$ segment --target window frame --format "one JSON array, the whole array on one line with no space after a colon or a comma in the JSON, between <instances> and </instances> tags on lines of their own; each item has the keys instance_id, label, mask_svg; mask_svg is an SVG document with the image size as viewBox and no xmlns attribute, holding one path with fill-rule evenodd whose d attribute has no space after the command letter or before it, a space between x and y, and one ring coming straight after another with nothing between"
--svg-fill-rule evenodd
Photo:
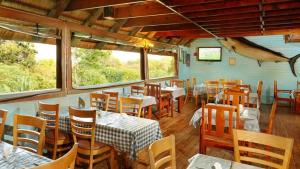
<instances>
[{"instance_id":1,"label":"window frame","mask_svg":"<svg viewBox=\"0 0 300 169\"><path fill-rule=\"evenodd\" d=\"M160 52L151 52L147 53L147 63L149 63L149 58L148 54L158 55L170 57L174 57L174 67L175 65L174 70L175 68L174 76L168 76L160 77L150 78L150 71L149 66L147 66L148 78L149 81L153 81L166 80L174 79L178 78L178 67L179 69L178 60L178 54L176 53Z\"/></svg>"},{"instance_id":2,"label":"window frame","mask_svg":"<svg viewBox=\"0 0 300 169\"><path fill-rule=\"evenodd\" d=\"M43 89L39 90L29 91L16 92L0 94L0 103L11 102L22 100L27 100L27 98L37 99L42 98L47 98L59 96L63 95L63 74L62 72L63 68L62 63L64 63L62 51L62 36L60 39L56 39L56 84L56 88ZM33 43L35 42L30 42Z\"/></svg>"}]
</instances>

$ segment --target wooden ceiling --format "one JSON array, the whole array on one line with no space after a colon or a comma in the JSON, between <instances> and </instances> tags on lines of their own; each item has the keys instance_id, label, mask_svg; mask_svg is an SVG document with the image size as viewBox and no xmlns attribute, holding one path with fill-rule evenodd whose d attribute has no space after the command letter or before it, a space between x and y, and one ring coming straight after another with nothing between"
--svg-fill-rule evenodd
<instances>
[{"instance_id":1,"label":"wooden ceiling","mask_svg":"<svg viewBox=\"0 0 300 169\"><path fill-rule=\"evenodd\" d=\"M138 37L175 45L189 45L195 38L228 37L257 36L264 35L287 35L290 37L299 37L300 31L300 0L83 0L17 0L0 0L0 6L8 7L36 14L60 19L69 22L80 24L84 26L118 34ZM99 48L112 45L106 42L101 42L78 40L71 43L95 43L91 46Z\"/></svg>"}]
</instances>

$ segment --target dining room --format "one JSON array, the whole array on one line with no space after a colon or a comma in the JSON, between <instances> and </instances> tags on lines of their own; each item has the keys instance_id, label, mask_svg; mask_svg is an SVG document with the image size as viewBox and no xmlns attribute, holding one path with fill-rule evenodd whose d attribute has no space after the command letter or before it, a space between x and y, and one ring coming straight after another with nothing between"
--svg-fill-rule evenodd
<instances>
[{"instance_id":1,"label":"dining room","mask_svg":"<svg viewBox=\"0 0 300 169\"><path fill-rule=\"evenodd\" d=\"M177 169L259 169L263 168L292 169L300 168L300 36L299 16L300 2L296 0L253 0L249 1L229 0L117 0L113 1L82 0L0 0L0 169L46 169L50 168L63 169L71 168L80 169L160 169L164 168Z\"/></svg>"}]
</instances>

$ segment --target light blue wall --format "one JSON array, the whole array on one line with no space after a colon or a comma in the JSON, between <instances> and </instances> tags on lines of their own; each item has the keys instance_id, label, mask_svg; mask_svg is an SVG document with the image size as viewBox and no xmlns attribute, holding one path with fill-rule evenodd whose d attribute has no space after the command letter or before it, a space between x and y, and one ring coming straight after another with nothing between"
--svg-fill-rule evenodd
<instances>
[{"instance_id":1,"label":"light blue wall","mask_svg":"<svg viewBox=\"0 0 300 169\"><path fill-rule=\"evenodd\" d=\"M215 79L242 79L245 84L250 84L253 90L256 91L257 80L263 80L263 103L269 103L272 101L273 91L273 81L278 79L278 86L283 89L295 89L297 79L300 80L300 58L296 63L295 67L298 77L294 77L287 62L280 63L268 62L264 62L261 67L259 67L256 60L243 56L239 55L224 48L219 42L214 39L200 39L193 42L189 50L191 54L191 63L189 68L181 62L179 65L180 72L179 76L181 79L185 79L193 77L197 78L198 83L202 83L204 80ZM285 43L283 36L263 36L259 37L248 37L246 38L258 44L282 53L287 57L292 57L300 53L300 43ZM195 52L198 47L222 47L222 62L201 62L196 60ZM229 65L229 57L236 57L236 65Z\"/></svg>"}]
</instances>

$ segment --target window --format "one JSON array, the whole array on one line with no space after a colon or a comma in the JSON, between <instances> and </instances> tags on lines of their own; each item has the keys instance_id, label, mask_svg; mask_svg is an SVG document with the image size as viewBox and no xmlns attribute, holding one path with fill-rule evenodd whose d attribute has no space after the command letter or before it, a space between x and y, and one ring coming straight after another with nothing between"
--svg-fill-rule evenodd
<instances>
[{"instance_id":1,"label":"window","mask_svg":"<svg viewBox=\"0 0 300 169\"><path fill-rule=\"evenodd\" d=\"M175 58L174 56L162 55L148 54L148 65L149 77L150 79L157 78L168 77L172 77L176 75L175 62Z\"/></svg>"},{"instance_id":2,"label":"window","mask_svg":"<svg viewBox=\"0 0 300 169\"><path fill-rule=\"evenodd\" d=\"M51 45L47 44L26 42L21 41L7 40L1 40L0 36L0 73L1 77L0 82L0 94L7 94L23 92L28 91L32 91L56 88L56 81L57 77L56 68L56 45Z\"/></svg>"},{"instance_id":3,"label":"window","mask_svg":"<svg viewBox=\"0 0 300 169\"><path fill-rule=\"evenodd\" d=\"M129 52L114 50L85 49L83 48L72 48L72 84L74 88L85 86L93 86L97 85L104 86L111 84L118 84L126 82L132 82L136 81L141 80L140 69L140 53L136 52Z\"/></svg>"}]
</instances>

